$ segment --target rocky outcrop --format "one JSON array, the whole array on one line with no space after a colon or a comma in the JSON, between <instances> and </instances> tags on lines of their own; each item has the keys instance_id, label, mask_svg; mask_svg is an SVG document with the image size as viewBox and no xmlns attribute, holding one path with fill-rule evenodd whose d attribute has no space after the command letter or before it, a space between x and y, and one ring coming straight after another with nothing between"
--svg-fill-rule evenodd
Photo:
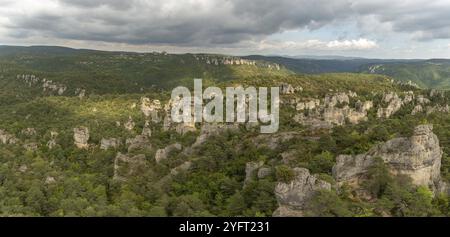
<instances>
[{"instance_id":1,"label":"rocky outcrop","mask_svg":"<svg viewBox=\"0 0 450 237\"><path fill-rule=\"evenodd\" d=\"M135 122L133 120L131 116L130 115L128 120L124 125L125 129L129 131L132 131L133 130L135 126Z\"/></svg>"},{"instance_id":2,"label":"rocky outcrop","mask_svg":"<svg viewBox=\"0 0 450 237\"><path fill-rule=\"evenodd\" d=\"M294 116L294 121L295 121L313 129L329 129L337 125L344 125L347 121L353 124L357 124L367 120L367 113L373 106L373 101L368 101L364 102L359 101L355 104L355 108L349 107L350 99L358 95L354 92L350 91L347 93L344 92L327 95L323 100L323 104L322 105L318 99L311 100L308 102L303 102L297 103L296 108L297 110L302 112Z\"/></svg>"},{"instance_id":3,"label":"rocky outcrop","mask_svg":"<svg viewBox=\"0 0 450 237\"><path fill-rule=\"evenodd\" d=\"M443 152L440 147L438 137L432 131L433 125L421 125L415 128L413 136L408 138L404 137L393 139L383 144L376 146L366 153L354 156L342 155L336 158L336 164L333 168L333 175L338 183L349 183L355 185L359 185L366 177L367 171L377 157L381 158L388 166L391 172L395 175L405 175L411 178L415 185L427 186L436 191L437 187L441 181L440 174L441 160Z\"/></svg>"},{"instance_id":4,"label":"rocky outcrop","mask_svg":"<svg viewBox=\"0 0 450 237\"><path fill-rule=\"evenodd\" d=\"M141 111L145 116L146 117L151 117L153 122L159 122L160 120L160 118L158 116L158 110L162 109L162 106L160 101L158 100L150 100L149 98L143 97L141 100Z\"/></svg>"},{"instance_id":5,"label":"rocky outcrop","mask_svg":"<svg viewBox=\"0 0 450 237\"><path fill-rule=\"evenodd\" d=\"M280 93L283 95L288 95L293 94L297 91L296 90L292 85L286 83L282 83L284 84L281 84L280 89Z\"/></svg>"},{"instance_id":6,"label":"rocky outcrop","mask_svg":"<svg viewBox=\"0 0 450 237\"><path fill-rule=\"evenodd\" d=\"M331 190L331 184L322 180L318 179L315 175L310 174L309 170L302 168L294 168L295 179L288 183L281 182L276 185L275 190L275 195L279 204L279 208L275 211L273 215L278 217L295 216L303 216L303 212L307 206L308 202L312 200L319 190Z\"/></svg>"},{"instance_id":7,"label":"rocky outcrop","mask_svg":"<svg viewBox=\"0 0 450 237\"><path fill-rule=\"evenodd\" d=\"M50 149L52 149L56 147L57 146L57 142L56 140L59 134L58 132L53 131L51 132L50 133L51 137L49 141L47 143L47 147Z\"/></svg>"},{"instance_id":8,"label":"rocky outcrop","mask_svg":"<svg viewBox=\"0 0 450 237\"><path fill-rule=\"evenodd\" d=\"M2 129L0 129L0 142L3 144L10 144L12 145L18 143L18 139L13 135L9 133Z\"/></svg>"},{"instance_id":9,"label":"rocky outcrop","mask_svg":"<svg viewBox=\"0 0 450 237\"><path fill-rule=\"evenodd\" d=\"M171 153L175 151L181 151L182 149L182 145L178 143L177 143L170 145L162 149L157 150L156 154L155 155L155 160L158 164L159 163L164 160L167 159L170 154Z\"/></svg>"},{"instance_id":10,"label":"rocky outcrop","mask_svg":"<svg viewBox=\"0 0 450 237\"><path fill-rule=\"evenodd\" d=\"M150 127L149 126L149 121L146 121L143 129L141 135L145 137L150 138L152 135L152 131Z\"/></svg>"},{"instance_id":11,"label":"rocky outcrop","mask_svg":"<svg viewBox=\"0 0 450 237\"><path fill-rule=\"evenodd\" d=\"M87 127L79 127L73 129L74 133L74 137L73 135L74 141L75 146L80 149L85 149L89 147L89 146L88 142L90 137L89 130Z\"/></svg>"},{"instance_id":12,"label":"rocky outcrop","mask_svg":"<svg viewBox=\"0 0 450 237\"><path fill-rule=\"evenodd\" d=\"M107 138L102 138L101 142L100 149L105 150L111 149L116 149L120 147L121 145L121 143L120 139L116 138L112 138L106 139Z\"/></svg>"},{"instance_id":13,"label":"rocky outcrop","mask_svg":"<svg viewBox=\"0 0 450 237\"><path fill-rule=\"evenodd\" d=\"M411 114L414 115L418 114L422 112L423 112L423 108L422 105L418 104L420 105L416 105L413 110Z\"/></svg>"},{"instance_id":14,"label":"rocky outcrop","mask_svg":"<svg viewBox=\"0 0 450 237\"><path fill-rule=\"evenodd\" d=\"M399 111L404 104L403 100L395 93L391 92L392 93L388 93L383 96L383 101L389 105L385 108L379 108L377 112L377 117L380 118L389 118L394 114Z\"/></svg>"}]
</instances>

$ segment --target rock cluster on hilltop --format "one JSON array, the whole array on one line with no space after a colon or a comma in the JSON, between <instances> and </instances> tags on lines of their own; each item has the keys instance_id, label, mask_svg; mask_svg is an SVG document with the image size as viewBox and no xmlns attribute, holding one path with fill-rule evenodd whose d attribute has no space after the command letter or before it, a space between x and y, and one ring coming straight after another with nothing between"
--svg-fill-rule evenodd
<instances>
[{"instance_id":1,"label":"rock cluster on hilltop","mask_svg":"<svg viewBox=\"0 0 450 237\"><path fill-rule=\"evenodd\" d=\"M275 190L275 195L279 204L279 208L274 212L273 216L281 217L298 216L304 216L304 210L309 202L314 198L318 191L323 190L331 190L331 184L325 181L318 179L317 176L310 174L309 170L302 168L295 168L294 171L295 177L291 182L287 183L280 182L276 185Z\"/></svg>"},{"instance_id":2,"label":"rock cluster on hilltop","mask_svg":"<svg viewBox=\"0 0 450 237\"><path fill-rule=\"evenodd\" d=\"M85 149L89 147L89 146L88 142L90 137L89 130L87 127L79 127L73 129L74 134L73 139L74 137L74 143L78 149Z\"/></svg>"},{"instance_id":3,"label":"rock cluster on hilltop","mask_svg":"<svg viewBox=\"0 0 450 237\"><path fill-rule=\"evenodd\" d=\"M309 101L297 103L296 108L300 113L293 118L297 122L315 129L329 129L336 125L344 125L347 121L353 124L357 124L363 121L367 120L367 113L373 106L372 101L363 102L359 101L355 104L355 108L350 108L350 98L358 97L356 93L351 91L347 93L339 93L327 95L323 100L323 105L319 99L313 99Z\"/></svg>"}]
</instances>

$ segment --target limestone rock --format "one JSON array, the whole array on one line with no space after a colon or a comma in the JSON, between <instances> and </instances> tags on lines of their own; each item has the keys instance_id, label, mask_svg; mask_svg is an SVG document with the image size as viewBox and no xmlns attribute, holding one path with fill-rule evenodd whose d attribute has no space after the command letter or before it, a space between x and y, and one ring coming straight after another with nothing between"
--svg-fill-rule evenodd
<instances>
[{"instance_id":1,"label":"limestone rock","mask_svg":"<svg viewBox=\"0 0 450 237\"><path fill-rule=\"evenodd\" d=\"M337 105L338 104L342 104L344 103L349 104L350 102L349 96L345 93L336 93L338 94L331 95L327 95L324 100L325 106L329 107L333 107Z\"/></svg>"},{"instance_id":2,"label":"limestone rock","mask_svg":"<svg viewBox=\"0 0 450 237\"><path fill-rule=\"evenodd\" d=\"M288 183L279 182L275 188L275 195L277 199L279 205L281 209L279 209L273 214L276 216L281 216L288 215L285 213L296 213L296 215L302 215L302 210L304 210L309 201L316 195L318 191L323 190L331 190L331 184L319 179L315 176L310 174L309 170L302 168L294 168L295 179Z\"/></svg>"},{"instance_id":3,"label":"limestone rock","mask_svg":"<svg viewBox=\"0 0 450 237\"><path fill-rule=\"evenodd\" d=\"M130 115L128 120L124 125L125 129L129 131L132 131L133 130L135 126L135 122L133 120L131 116Z\"/></svg>"},{"instance_id":4,"label":"limestone rock","mask_svg":"<svg viewBox=\"0 0 450 237\"><path fill-rule=\"evenodd\" d=\"M37 150L39 146L38 143L27 143L23 145L24 148L29 151L35 151Z\"/></svg>"},{"instance_id":5,"label":"limestone rock","mask_svg":"<svg viewBox=\"0 0 450 237\"><path fill-rule=\"evenodd\" d=\"M74 133L74 144L80 149L85 149L89 147L89 146L88 142L90 137L89 130L87 127L79 127L73 129Z\"/></svg>"},{"instance_id":6,"label":"limestone rock","mask_svg":"<svg viewBox=\"0 0 450 237\"><path fill-rule=\"evenodd\" d=\"M423 112L423 108L422 105L418 104L420 105L416 105L413 110L411 114L414 115L418 114L419 113Z\"/></svg>"},{"instance_id":7,"label":"limestone rock","mask_svg":"<svg viewBox=\"0 0 450 237\"><path fill-rule=\"evenodd\" d=\"M151 116L153 121L155 122L159 122L160 120L158 116L158 110L162 109L161 103L159 100L155 100L151 101L149 98L143 97L141 100L141 110L143 114L147 117L149 117Z\"/></svg>"},{"instance_id":8,"label":"limestone rock","mask_svg":"<svg viewBox=\"0 0 450 237\"><path fill-rule=\"evenodd\" d=\"M428 186L433 190L437 189L437 184L441 181L440 174L441 161L443 152L440 147L438 138L432 131L433 125L421 125L415 128L413 136L408 138L395 138L383 144L376 146L366 153L355 156L342 155L337 157L337 162L333 169L333 176L339 183L346 182L356 184L360 183L364 179L368 169L373 164L375 157L380 157L388 166L391 172L395 175L405 175L410 177L415 185Z\"/></svg>"},{"instance_id":9,"label":"limestone rock","mask_svg":"<svg viewBox=\"0 0 450 237\"><path fill-rule=\"evenodd\" d=\"M17 143L18 142L17 138L13 135L9 133L2 129L0 129L0 142L3 144L12 144L12 145Z\"/></svg>"},{"instance_id":10,"label":"limestone rock","mask_svg":"<svg viewBox=\"0 0 450 237\"><path fill-rule=\"evenodd\" d=\"M281 84L280 89L280 93L285 95L294 94L296 90L295 89L292 85L286 83L282 83L284 84Z\"/></svg>"},{"instance_id":11,"label":"limestone rock","mask_svg":"<svg viewBox=\"0 0 450 237\"><path fill-rule=\"evenodd\" d=\"M389 93L385 95L383 99L385 102L389 103L387 107L385 108L379 108L377 112L377 117L380 118L389 118L398 111L400 110L403 105L403 101L400 99L396 93Z\"/></svg>"}]
</instances>

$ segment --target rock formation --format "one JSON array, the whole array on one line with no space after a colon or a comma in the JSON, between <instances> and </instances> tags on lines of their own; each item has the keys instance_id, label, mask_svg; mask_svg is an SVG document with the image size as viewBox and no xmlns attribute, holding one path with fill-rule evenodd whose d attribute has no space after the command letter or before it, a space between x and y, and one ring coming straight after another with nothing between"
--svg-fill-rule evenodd
<instances>
[{"instance_id":1,"label":"rock formation","mask_svg":"<svg viewBox=\"0 0 450 237\"><path fill-rule=\"evenodd\" d=\"M403 137L393 139L383 144L378 145L366 153L354 156L346 155L341 155L336 158L337 162L333 169L333 175L338 183L346 183L358 185L363 181L369 168L373 163L375 158L379 157L387 164L393 175L405 175L411 178L415 185L427 186L436 191L441 184L440 172L441 160L443 152L440 147L438 138L432 131L432 125L421 125L415 128L413 136L408 138Z\"/></svg>"},{"instance_id":2,"label":"rock formation","mask_svg":"<svg viewBox=\"0 0 450 237\"><path fill-rule=\"evenodd\" d=\"M124 125L125 129L129 131L132 131L133 130L135 126L135 122L133 120L131 116L130 115L128 120Z\"/></svg>"},{"instance_id":3,"label":"rock formation","mask_svg":"<svg viewBox=\"0 0 450 237\"><path fill-rule=\"evenodd\" d=\"M74 133L74 143L78 149L85 149L89 147L89 146L88 142L90 137L89 133L89 129L86 127L79 127L73 129Z\"/></svg>"},{"instance_id":4,"label":"rock formation","mask_svg":"<svg viewBox=\"0 0 450 237\"><path fill-rule=\"evenodd\" d=\"M151 101L149 98L143 97L141 100L141 112L147 117L151 117L153 122L159 122L160 120L160 118L158 116L158 110L160 110L162 108L161 103L159 100L155 100Z\"/></svg>"},{"instance_id":5,"label":"rock formation","mask_svg":"<svg viewBox=\"0 0 450 237\"><path fill-rule=\"evenodd\" d=\"M303 212L309 201L313 199L317 192L321 190L331 190L331 184L319 179L315 176L310 174L309 170L302 168L294 168L295 179L288 183L281 182L276 185L275 189L275 193L279 206L279 208L274 212L273 216L283 217L294 216L303 216Z\"/></svg>"},{"instance_id":6,"label":"rock formation","mask_svg":"<svg viewBox=\"0 0 450 237\"><path fill-rule=\"evenodd\" d=\"M379 108L377 112L377 117L380 118L389 118L398 111L399 111L404 104L404 103L400 97L395 93L391 92L391 93L384 94L383 101L389 105L385 108Z\"/></svg>"},{"instance_id":7,"label":"rock formation","mask_svg":"<svg viewBox=\"0 0 450 237\"><path fill-rule=\"evenodd\" d=\"M12 145L18 143L18 139L13 135L9 133L2 129L0 129L0 142L3 144L10 144Z\"/></svg>"}]
</instances>

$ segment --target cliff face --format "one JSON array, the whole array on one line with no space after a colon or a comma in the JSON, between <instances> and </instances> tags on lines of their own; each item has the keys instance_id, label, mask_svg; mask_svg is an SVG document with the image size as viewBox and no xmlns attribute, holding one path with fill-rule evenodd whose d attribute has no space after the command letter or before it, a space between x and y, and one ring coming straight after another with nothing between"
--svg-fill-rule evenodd
<instances>
[{"instance_id":1,"label":"cliff face","mask_svg":"<svg viewBox=\"0 0 450 237\"><path fill-rule=\"evenodd\" d=\"M427 186L435 191L439 190L442 185L440 176L441 160L443 153L440 147L438 137L434 134L432 125L422 125L415 128L413 136L408 138L399 138L393 139L385 143L372 148L369 152L355 156L342 155L337 157L336 165L333 168L333 177L340 183L344 182L353 183L360 183L364 178L364 176L376 157L380 157L388 166L394 175L405 175L411 178L415 185L423 186Z\"/></svg>"},{"instance_id":2,"label":"cliff face","mask_svg":"<svg viewBox=\"0 0 450 237\"><path fill-rule=\"evenodd\" d=\"M327 182L323 181L319 179L315 176L310 174L309 170L302 168L294 168L295 175L295 179L288 183L278 183L275 188L275 193L279 206L279 208L274 212L273 216L303 216L303 211L305 207L310 200L314 198L318 191L323 190L331 190L331 184Z\"/></svg>"}]
</instances>

